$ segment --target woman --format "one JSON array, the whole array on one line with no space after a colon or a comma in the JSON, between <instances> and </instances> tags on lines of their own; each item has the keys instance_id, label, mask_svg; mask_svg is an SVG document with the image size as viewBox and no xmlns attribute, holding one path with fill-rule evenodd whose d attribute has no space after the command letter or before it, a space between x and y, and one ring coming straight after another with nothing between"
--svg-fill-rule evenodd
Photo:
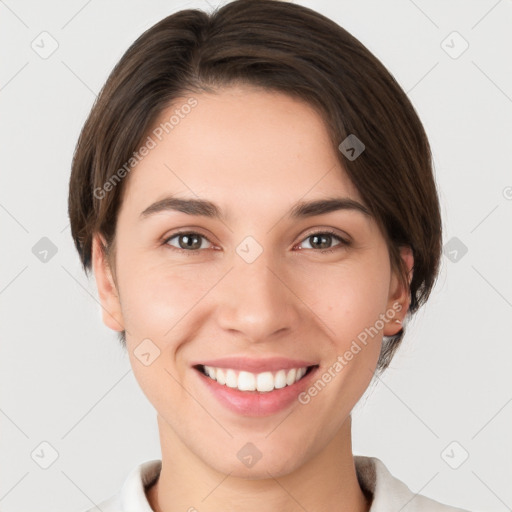
<instances>
[{"instance_id":1,"label":"woman","mask_svg":"<svg viewBox=\"0 0 512 512\"><path fill-rule=\"evenodd\" d=\"M162 458L136 466L119 492L98 506L105 511L241 510L460 511L413 493L375 458L352 455L350 413L376 373L385 370L404 336L406 320L426 301L437 277L441 251L441 220L428 140L411 103L388 71L361 43L332 21L305 7L273 0L235 0L210 15L194 9L170 15L144 33L127 51L108 79L80 135L73 163L69 200L72 233L85 270L94 270L105 324L119 334L141 388L157 411Z\"/></svg>"}]
</instances>

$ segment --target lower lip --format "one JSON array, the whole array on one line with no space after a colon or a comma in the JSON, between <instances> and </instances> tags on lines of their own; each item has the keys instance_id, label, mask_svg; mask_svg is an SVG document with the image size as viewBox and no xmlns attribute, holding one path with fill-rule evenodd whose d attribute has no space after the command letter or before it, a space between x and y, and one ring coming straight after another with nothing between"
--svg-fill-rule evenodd
<instances>
[{"instance_id":1,"label":"lower lip","mask_svg":"<svg viewBox=\"0 0 512 512\"><path fill-rule=\"evenodd\" d=\"M200 370L194 369L194 370L205 384L216 399L225 407L234 412L244 416L258 417L272 415L285 409L297 400L298 395L308 387L309 383L316 373L319 367L314 367L311 371L300 380L289 386L268 392L248 391L243 391L220 384L204 374Z\"/></svg>"}]
</instances>

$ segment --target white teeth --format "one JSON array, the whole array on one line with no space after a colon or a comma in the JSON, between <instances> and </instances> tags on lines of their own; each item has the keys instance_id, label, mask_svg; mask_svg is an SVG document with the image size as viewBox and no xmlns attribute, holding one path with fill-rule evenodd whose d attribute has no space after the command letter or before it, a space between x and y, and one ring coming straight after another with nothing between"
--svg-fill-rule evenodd
<instances>
[{"instance_id":1,"label":"white teeth","mask_svg":"<svg viewBox=\"0 0 512 512\"><path fill-rule=\"evenodd\" d=\"M238 389L242 391L254 391L256 388L256 380L254 374L245 371L241 371L238 376Z\"/></svg>"},{"instance_id":2,"label":"white teeth","mask_svg":"<svg viewBox=\"0 0 512 512\"><path fill-rule=\"evenodd\" d=\"M271 372L264 372L257 375L256 383L256 387L257 391L262 392L268 392L274 390L274 378Z\"/></svg>"},{"instance_id":3,"label":"white teeth","mask_svg":"<svg viewBox=\"0 0 512 512\"><path fill-rule=\"evenodd\" d=\"M205 373L213 379L215 380L216 378L216 373L214 368L209 366L204 366L205 372Z\"/></svg>"},{"instance_id":4,"label":"white teeth","mask_svg":"<svg viewBox=\"0 0 512 512\"><path fill-rule=\"evenodd\" d=\"M274 378L274 386L277 390L286 386L286 371L284 370L279 370L276 374Z\"/></svg>"},{"instance_id":5,"label":"white teeth","mask_svg":"<svg viewBox=\"0 0 512 512\"><path fill-rule=\"evenodd\" d=\"M301 379L305 374L307 370L306 368L300 368L297 373L296 380L297 381Z\"/></svg>"},{"instance_id":6,"label":"white teeth","mask_svg":"<svg viewBox=\"0 0 512 512\"><path fill-rule=\"evenodd\" d=\"M225 385L231 388L237 388L242 391L250 391L269 392L275 389L280 389L293 384L302 378L307 371L307 367L298 368L294 368L287 370L283 369L276 372L272 372L268 371L257 374L245 371L236 371L232 369L215 368L210 366L204 366L204 373L221 385Z\"/></svg>"},{"instance_id":7,"label":"white teeth","mask_svg":"<svg viewBox=\"0 0 512 512\"><path fill-rule=\"evenodd\" d=\"M291 385L295 382L296 378L296 368L295 370L294 368L289 370L286 377L286 381L287 385Z\"/></svg>"},{"instance_id":8,"label":"white teeth","mask_svg":"<svg viewBox=\"0 0 512 512\"><path fill-rule=\"evenodd\" d=\"M237 375L235 371L231 369L228 369L226 373L226 384L228 387L235 388L238 386L238 380Z\"/></svg>"},{"instance_id":9,"label":"white teeth","mask_svg":"<svg viewBox=\"0 0 512 512\"><path fill-rule=\"evenodd\" d=\"M218 368L216 372L216 379L218 383L223 385L226 384L226 375L223 369L219 368Z\"/></svg>"}]
</instances>

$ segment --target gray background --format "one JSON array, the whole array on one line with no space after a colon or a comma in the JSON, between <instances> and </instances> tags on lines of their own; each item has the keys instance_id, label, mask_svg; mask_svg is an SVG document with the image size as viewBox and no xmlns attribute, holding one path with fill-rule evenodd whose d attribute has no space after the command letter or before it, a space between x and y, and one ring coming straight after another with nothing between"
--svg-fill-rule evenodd
<instances>
[{"instance_id":1,"label":"gray background","mask_svg":"<svg viewBox=\"0 0 512 512\"><path fill-rule=\"evenodd\" d=\"M0 253L0 511L81 511L117 492L131 467L160 455L155 411L138 388L127 359L114 336L101 322L94 281L86 279L72 245L66 211L68 177L75 141L96 95L115 63L140 33L170 13L188 7L211 8L206 1L62 0L45 2L0 0L0 96L1 164L0 213L2 249ZM441 201L446 249L439 279L429 303L410 324L405 342L388 372L369 390L354 412L354 453L378 457L414 491L469 510L504 511L512 508L512 445L511 328L512 290L511 262L512 178L511 167L512 99L512 0L452 1L299 1L329 16L362 41L393 73L416 107L431 140ZM51 50L52 38L59 44L55 52L44 59L39 53Z\"/></svg>"}]
</instances>

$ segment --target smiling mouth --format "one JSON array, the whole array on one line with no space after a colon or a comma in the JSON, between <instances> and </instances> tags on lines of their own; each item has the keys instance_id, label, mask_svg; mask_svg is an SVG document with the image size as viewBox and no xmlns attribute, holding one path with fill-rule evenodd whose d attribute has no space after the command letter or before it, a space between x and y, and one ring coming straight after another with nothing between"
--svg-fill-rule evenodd
<instances>
[{"instance_id":1,"label":"smiling mouth","mask_svg":"<svg viewBox=\"0 0 512 512\"><path fill-rule=\"evenodd\" d=\"M216 382L221 385L241 391L267 393L276 390L291 386L302 379L312 371L318 367L318 365L307 366L287 369L283 369L276 371L267 371L256 373L246 371L227 368L219 368L200 364L193 367L195 369Z\"/></svg>"}]
</instances>

